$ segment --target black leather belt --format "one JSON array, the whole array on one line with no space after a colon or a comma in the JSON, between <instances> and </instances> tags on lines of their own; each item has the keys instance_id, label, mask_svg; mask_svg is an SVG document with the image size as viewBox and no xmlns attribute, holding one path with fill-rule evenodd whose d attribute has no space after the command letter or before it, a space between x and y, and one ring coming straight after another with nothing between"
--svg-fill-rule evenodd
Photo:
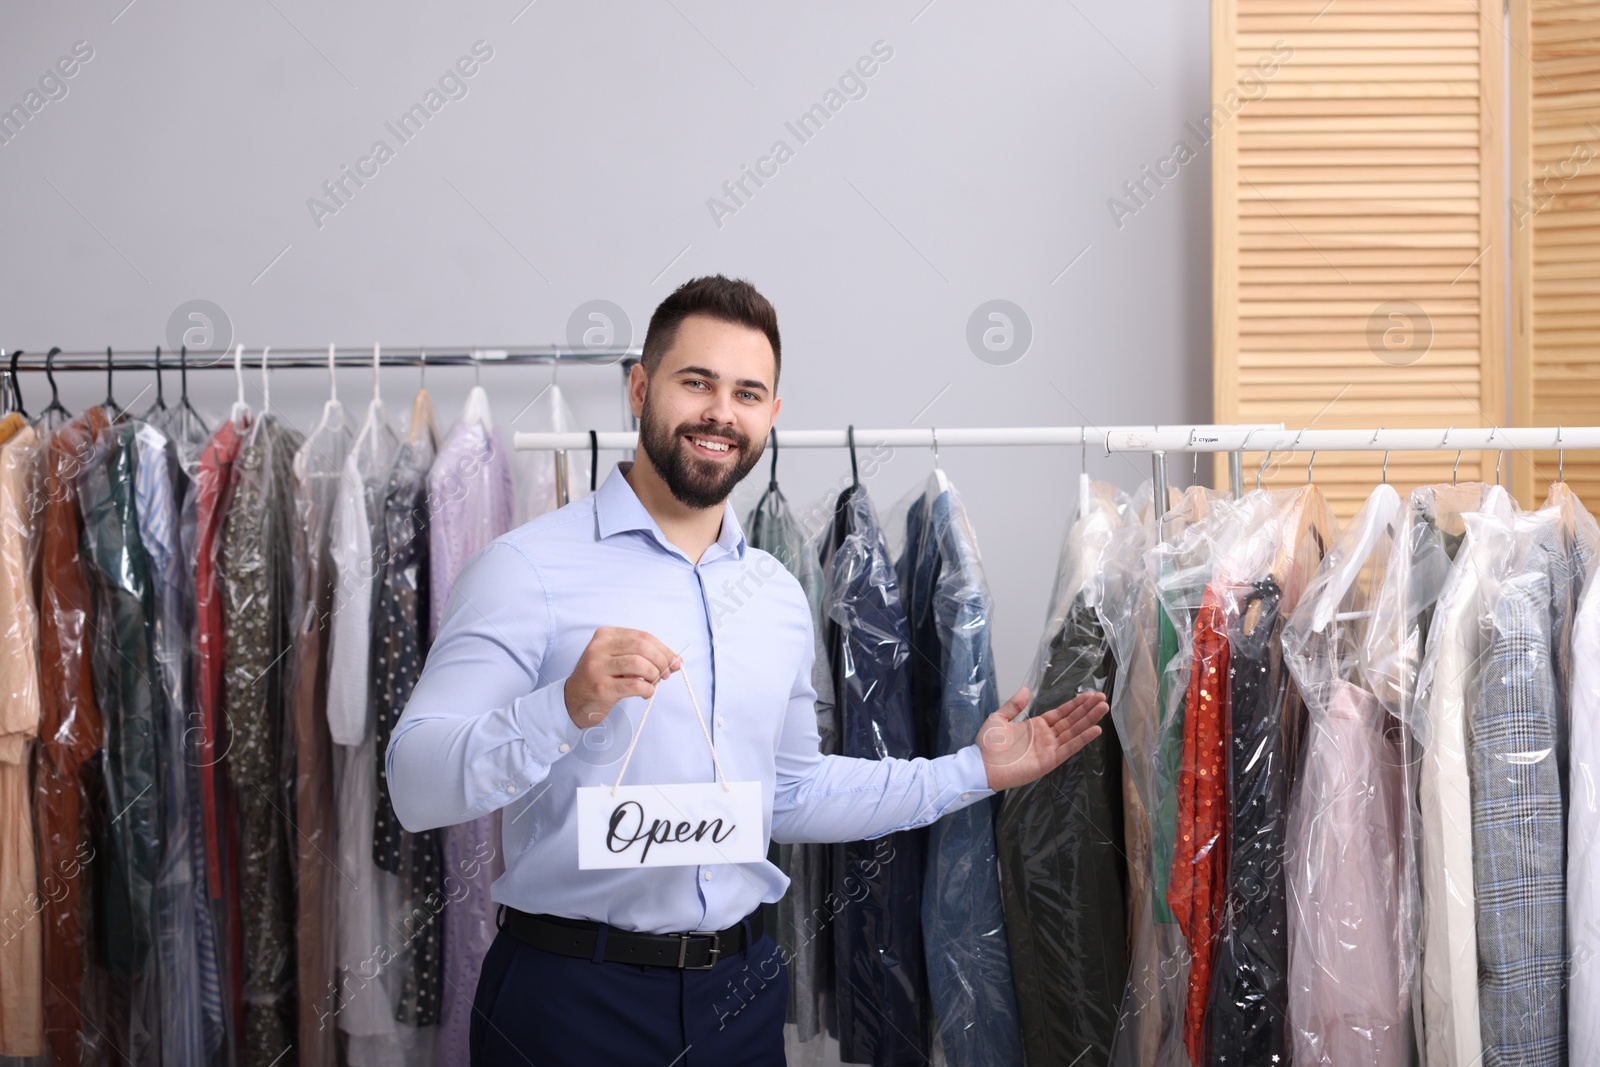
<instances>
[{"instance_id":1,"label":"black leather belt","mask_svg":"<svg viewBox=\"0 0 1600 1067\"><path fill-rule=\"evenodd\" d=\"M603 960L610 962L692 969L711 969L722 956L743 950L747 944L744 922L716 932L657 935L632 932L606 927ZM534 948L570 957L594 959L602 925L589 921L526 913L507 906L501 927L512 936ZM747 917L751 943L760 939L764 932L760 908Z\"/></svg>"}]
</instances>

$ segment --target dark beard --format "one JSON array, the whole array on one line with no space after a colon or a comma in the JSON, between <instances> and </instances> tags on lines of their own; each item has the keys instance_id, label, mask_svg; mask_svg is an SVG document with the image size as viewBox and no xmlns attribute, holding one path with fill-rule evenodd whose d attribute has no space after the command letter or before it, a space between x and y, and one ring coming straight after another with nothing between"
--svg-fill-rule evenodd
<instances>
[{"instance_id":1,"label":"dark beard","mask_svg":"<svg viewBox=\"0 0 1600 1067\"><path fill-rule=\"evenodd\" d=\"M639 436L640 444L674 497L686 506L703 509L720 505L726 500L735 485L743 479L760 459L764 446L752 448L749 438L735 427L706 423L668 428L647 398L641 418ZM686 435L701 434L732 439L739 457L725 469L692 454Z\"/></svg>"}]
</instances>

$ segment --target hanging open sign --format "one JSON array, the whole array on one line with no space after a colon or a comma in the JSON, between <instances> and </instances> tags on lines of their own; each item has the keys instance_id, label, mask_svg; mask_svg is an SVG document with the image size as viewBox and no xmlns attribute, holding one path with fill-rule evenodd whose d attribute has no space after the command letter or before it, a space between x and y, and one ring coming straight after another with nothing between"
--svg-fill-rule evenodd
<instances>
[{"instance_id":1,"label":"hanging open sign","mask_svg":"<svg viewBox=\"0 0 1600 1067\"><path fill-rule=\"evenodd\" d=\"M758 862L765 858L762 824L761 782L754 781L724 783L582 787L577 790L579 869L598 869Z\"/></svg>"},{"instance_id":2,"label":"hanging open sign","mask_svg":"<svg viewBox=\"0 0 1600 1067\"><path fill-rule=\"evenodd\" d=\"M654 702L654 693L647 704L613 786L580 787L577 791L578 867L585 870L759 862L766 857L760 781L727 782L686 672L681 672L713 759L717 782L626 786L620 784Z\"/></svg>"}]
</instances>

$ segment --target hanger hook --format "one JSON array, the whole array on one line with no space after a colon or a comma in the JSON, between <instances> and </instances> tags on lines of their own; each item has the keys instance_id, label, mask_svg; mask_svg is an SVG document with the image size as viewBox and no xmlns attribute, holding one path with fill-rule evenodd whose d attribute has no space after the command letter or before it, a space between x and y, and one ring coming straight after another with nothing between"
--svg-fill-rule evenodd
<instances>
[{"instance_id":1,"label":"hanger hook","mask_svg":"<svg viewBox=\"0 0 1600 1067\"><path fill-rule=\"evenodd\" d=\"M19 359L23 353L22 349L12 351L10 359L10 386L15 402L16 410L26 418L28 417L24 407L20 390L20 383L17 371Z\"/></svg>"},{"instance_id":2,"label":"hanger hook","mask_svg":"<svg viewBox=\"0 0 1600 1067\"><path fill-rule=\"evenodd\" d=\"M158 408L165 408L161 353L161 346L156 344L154 352L155 371L157 390L156 404Z\"/></svg>"},{"instance_id":3,"label":"hanger hook","mask_svg":"<svg viewBox=\"0 0 1600 1067\"><path fill-rule=\"evenodd\" d=\"M596 490L597 486L598 455L597 432L591 428L588 432L590 440L591 454L590 491L592 495Z\"/></svg>"},{"instance_id":4,"label":"hanger hook","mask_svg":"<svg viewBox=\"0 0 1600 1067\"><path fill-rule=\"evenodd\" d=\"M939 453L936 428L931 428L932 451L935 469L939 468Z\"/></svg>"},{"instance_id":5,"label":"hanger hook","mask_svg":"<svg viewBox=\"0 0 1600 1067\"><path fill-rule=\"evenodd\" d=\"M268 355L271 347L266 345L263 349L261 360L262 383L263 395L262 414L265 415L270 407L270 384L268 370Z\"/></svg>"},{"instance_id":6,"label":"hanger hook","mask_svg":"<svg viewBox=\"0 0 1600 1067\"><path fill-rule=\"evenodd\" d=\"M1452 470L1452 486L1458 485L1458 471L1461 458L1462 452L1458 451Z\"/></svg>"},{"instance_id":7,"label":"hanger hook","mask_svg":"<svg viewBox=\"0 0 1600 1067\"><path fill-rule=\"evenodd\" d=\"M331 342L328 347L328 369L330 377L330 402L337 402L337 387L336 368L335 345Z\"/></svg>"},{"instance_id":8,"label":"hanger hook","mask_svg":"<svg viewBox=\"0 0 1600 1067\"><path fill-rule=\"evenodd\" d=\"M380 345L375 341L373 351L374 402L381 402L380 381Z\"/></svg>"},{"instance_id":9,"label":"hanger hook","mask_svg":"<svg viewBox=\"0 0 1600 1067\"><path fill-rule=\"evenodd\" d=\"M113 378L113 354L112 347L108 345L106 349L106 368L107 390L105 406L114 409L117 405L114 399Z\"/></svg>"},{"instance_id":10,"label":"hanger hook","mask_svg":"<svg viewBox=\"0 0 1600 1067\"><path fill-rule=\"evenodd\" d=\"M772 451L769 484L769 491L776 491L778 487L777 468L779 447L777 430L774 426L769 431L770 442Z\"/></svg>"},{"instance_id":11,"label":"hanger hook","mask_svg":"<svg viewBox=\"0 0 1600 1067\"><path fill-rule=\"evenodd\" d=\"M1564 481L1564 451L1562 448L1562 438L1563 428L1559 425L1557 429L1556 445L1558 453L1558 481ZM15 375L13 375L13 383L15 386ZM19 397L19 408L20 406L20 395Z\"/></svg>"},{"instance_id":12,"label":"hanger hook","mask_svg":"<svg viewBox=\"0 0 1600 1067\"><path fill-rule=\"evenodd\" d=\"M859 486L859 481L856 449L853 423L847 426L847 443L850 455L852 474L852 486Z\"/></svg>"},{"instance_id":13,"label":"hanger hook","mask_svg":"<svg viewBox=\"0 0 1600 1067\"><path fill-rule=\"evenodd\" d=\"M419 349L419 391L426 391L426 353L425 349Z\"/></svg>"},{"instance_id":14,"label":"hanger hook","mask_svg":"<svg viewBox=\"0 0 1600 1067\"><path fill-rule=\"evenodd\" d=\"M1306 483L1308 486L1312 484L1312 472L1316 454L1316 450L1311 450L1308 460Z\"/></svg>"},{"instance_id":15,"label":"hanger hook","mask_svg":"<svg viewBox=\"0 0 1600 1067\"><path fill-rule=\"evenodd\" d=\"M236 374L237 396L237 405L242 409L245 405L245 391L242 367L242 357L243 345L240 343L236 345L234 367Z\"/></svg>"},{"instance_id":16,"label":"hanger hook","mask_svg":"<svg viewBox=\"0 0 1600 1067\"><path fill-rule=\"evenodd\" d=\"M55 356L62 350L58 347L52 347L46 355L45 370L46 376L52 392L51 407L59 406L59 398L57 385L53 373L53 365Z\"/></svg>"}]
</instances>

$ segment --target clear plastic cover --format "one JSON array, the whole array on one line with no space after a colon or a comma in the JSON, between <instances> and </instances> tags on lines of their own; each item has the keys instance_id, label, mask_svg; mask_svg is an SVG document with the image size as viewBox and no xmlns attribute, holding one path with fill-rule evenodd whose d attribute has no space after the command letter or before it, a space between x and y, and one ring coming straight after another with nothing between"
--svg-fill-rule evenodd
<instances>
[{"instance_id":1,"label":"clear plastic cover","mask_svg":"<svg viewBox=\"0 0 1600 1067\"><path fill-rule=\"evenodd\" d=\"M847 1062L880 1063L923 1062L929 1055L928 996L920 918L926 830L912 830L832 847L832 893L851 902L834 916L835 992L841 1058ZM854 484L839 495L821 560L827 589L826 641L834 676L841 755L869 759L917 756L907 661L912 653L900 591L873 508L864 488Z\"/></svg>"},{"instance_id":2,"label":"clear plastic cover","mask_svg":"<svg viewBox=\"0 0 1600 1067\"><path fill-rule=\"evenodd\" d=\"M1289 915L1289 1019L1292 1025L1293 1062L1300 1065L1406 1067L1414 1050L1410 985L1416 964L1414 868L1407 860L1410 838L1398 722L1362 684L1360 656L1402 521L1402 501L1393 488L1383 484L1372 493L1312 580L1284 630L1282 652L1308 711L1308 729L1298 787L1291 799L1285 857Z\"/></svg>"},{"instance_id":3,"label":"clear plastic cover","mask_svg":"<svg viewBox=\"0 0 1600 1067\"><path fill-rule=\"evenodd\" d=\"M1600 1003L1600 584L1590 572L1587 579L1571 631L1569 690L1570 697L1569 818L1567 829L1566 928L1570 979L1568 1002L1571 1007L1568 1056L1572 1064L1600 1063L1600 1013L1583 1007Z\"/></svg>"},{"instance_id":4,"label":"clear plastic cover","mask_svg":"<svg viewBox=\"0 0 1600 1067\"><path fill-rule=\"evenodd\" d=\"M96 943L119 1005L127 1004L106 1037L137 1061L159 1047L160 997L156 959L156 889L161 853L160 793L157 780L158 748L154 691L147 681L157 673L146 620L151 594L148 561L138 530L134 497L135 452L131 445L132 423L116 423L97 432L76 484L83 525L83 558L94 602L86 636L105 733L101 765L104 794L97 807L102 856L97 884L100 894Z\"/></svg>"},{"instance_id":5,"label":"clear plastic cover","mask_svg":"<svg viewBox=\"0 0 1600 1067\"><path fill-rule=\"evenodd\" d=\"M291 554L292 460L303 438L273 415L265 413L253 423L235 464L235 486L225 522L219 556L225 633L223 711L230 737L226 767L238 811L243 1025L241 1063L266 1067L277 1051L294 1044L298 1036L295 949L288 812L293 804L293 738L286 729L287 656L290 645L293 576Z\"/></svg>"},{"instance_id":6,"label":"clear plastic cover","mask_svg":"<svg viewBox=\"0 0 1600 1067\"><path fill-rule=\"evenodd\" d=\"M997 831L1003 873L1002 886L1023 1037L1028 1063L1105 1062L1110 1050L1128 970L1126 924L1127 870L1121 848L1123 833L1121 749L1113 719L1105 719L1101 735L1071 759L1037 781L1004 792ZM1100 691L1113 698L1115 659L1097 608L1101 601L1099 580L1109 542L1122 524L1127 499L1111 485L1093 482L1079 505L1079 516L1063 539L1047 622L1033 670L1033 698L1025 715L1055 707L1082 692Z\"/></svg>"},{"instance_id":7,"label":"clear plastic cover","mask_svg":"<svg viewBox=\"0 0 1600 1067\"><path fill-rule=\"evenodd\" d=\"M161 847L155 893L155 915L160 997L162 1047L184 1062L204 1064L206 1056L205 1023L199 999L192 995L199 982L199 900L203 900L204 866L195 864L199 830L194 820L193 767L185 746L189 700L188 610L191 602L190 583L180 536L179 504L185 481L174 444L154 425L139 422L122 437L123 447L136 449L135 498L140 536L148 559L151 590L149 629L157 672L150 680L156 701Z\"/></svg>"},{"instance_id":8,"label":"clear plastic cover","mask_svg":"<svg viewBox=\"0 0 1600 1067\"><path fill-rule=\"evenodd\" d=\"M1206 1021L1207 1054L1214 1063L1285 1063L1290 1053L1286 866L1289 799L1295 785L1305 731L1305 710L1282 657L1281 630L1330 545L1335 528L1331 510L1318 488L1308 485L1297 489L1254 491L1239 503L1248 514L1245 531L1219 563L1212 587L1224 615L1229 665L1221 712L1227 739L1226 892ZM1197 795L1211 796L1203 786Z\"/></svg>"},{"instance_id":9,"label":"clear plastic cover","mask_svg":"<svg viewBox=\"0 0 1600 1067\"><path fill-rule=\"evenodd\" d=\"M516 522L522 524L561 506L558 490L558 465L564 461L569 501L589 495L590 456L587 449L576 451L531 450L519 453L514 468L517 487ZM554 381L530 404L528 414L518 419L516 428L537 432L570 432L576 428L576 420L559 387Z\"/></svg>"},{"instance_id":10,"label":"clear plastic cover","mask_svg":"<svg viewBox=\"0 0 1600 1067\"><path fill-rule=\"evenodd\" d=\"M998 802L992 798L945 815L930 827L922 899L922 928L933 1017L944 1056L952 1067L1001 1067L1021 1061L1022 1044L1007 936L1009 925L1003 913L994 821ZM909 628L912 714L920 737L918 752L931 758L951 754L971 744L988 714L999 705L989 633L992 603L974 535L958 493L940 471L907 507L905 549L897 563L897 577ZM1071 693L1039 707L1054 707ZM1050 700L1060 688L1040 696Z\"/></svg>"},{"instance_id":11,"label":"clear plastic cover","mask_svg":"<svg viewBox=\"0 0 1600 1067\"><path fill-rule=\"evenodd\" d=\"M7 976L0 994L0 1057L32 1057L44 1054L43 947L40 911L49 896L59 892L59 878L39 879L29 768L41 712L38 617L33 591L39 544L36 513L40 500L42 446L38 432L13 412L0 421L0 636L0 818L0 972Z\"/></svg>"},{"instance_id":12,"label":"clear plastic cover","mask_svg":"<svg viewBox=\"0 0 1600 1067\"><path fill-rule=\"evenodd\" d=\"M831 1000L832 941L818 935L815 926L831 884L829 864L832 847L822 844L771 844L768 859L790 878L790 888L775 905L763 905L765 923L775 942L785 950L789 976L789 1006L786 1019L786 1034L791 1062L797 1059L821 1063L823 1026ZM815 547L793 515L775 480L771 482L747 518L746 534L749 545L770 553L799 580L812 611L817 651L812 678L821 752L838 753L838 742L832 678L823 641L822 613L824 598L822 575Z\"/></svg>"}]
</instances>

